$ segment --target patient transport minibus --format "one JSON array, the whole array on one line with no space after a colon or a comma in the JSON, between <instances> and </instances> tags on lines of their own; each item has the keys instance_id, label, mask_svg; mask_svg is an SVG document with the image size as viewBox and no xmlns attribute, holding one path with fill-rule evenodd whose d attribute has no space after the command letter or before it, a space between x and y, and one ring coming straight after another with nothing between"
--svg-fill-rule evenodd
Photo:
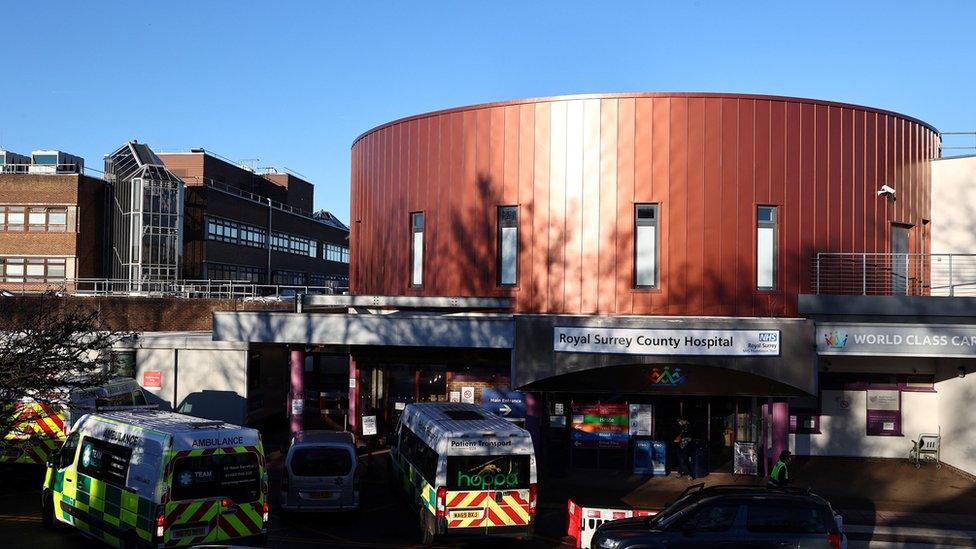
<instances>
[{"instance_id":1,"label":"patient transport minibus","mask_svg":"<svg viewBox=\"0 0 976 549\"><path fill-rule=\"evenodd\" d=\"M392 475L418 513L423 543L430 544L439 536L518 536L531 534L536 507L537 489L536 464L533 445L529 432L474 405L462 403L421 403L407 405L400 418L391 450Z\"/></svg>"},{"instance_id":2,"label":"patient transport minibus","mask_svg":"<svg viewBox=\"0 0 976 549\"><path fill-rule=\"evenodd\" d=\"M47 526L64 523L74 526L87 535L115 547L168 547L218 543L246 538L260 544L266 540L268 519L268 483L261 437L256 430L155 409L134 411L115 411L84 415L75 423L62 448L49 457L42 499L42 519Z\"/></svg>"}]
</instances>

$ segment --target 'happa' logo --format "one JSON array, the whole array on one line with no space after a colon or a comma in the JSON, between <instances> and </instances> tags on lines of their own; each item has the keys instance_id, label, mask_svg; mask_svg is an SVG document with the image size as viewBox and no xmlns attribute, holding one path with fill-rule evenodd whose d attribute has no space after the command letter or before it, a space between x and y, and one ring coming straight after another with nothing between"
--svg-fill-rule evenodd
<instances>
[{"instance_id":1,"label":"'happa' logo","mask_svg":"<svg viewBox=\"0 0 976 549\"><path fill-rule=\"evenodd\" d=\"M827 331L824 336L825 342L828 347L835 348L842 348L846 345L849 336L846 333L842 335L839 331Z\"/></svg>"},{"instance_id":2,"label":"'happa' logo","mask_svg":"<svg viewBox=\"0 0 976 549\"><path fill-rule=\"evenodd\" d=\"M649 376L652 385L667 387L672 387L682 384L686 381L686 377L682 373L681 368L675 368L673 372L671 371L670 367L666 366L661 371L657 368L653 368Z\"/></svg>"}]
</instances>

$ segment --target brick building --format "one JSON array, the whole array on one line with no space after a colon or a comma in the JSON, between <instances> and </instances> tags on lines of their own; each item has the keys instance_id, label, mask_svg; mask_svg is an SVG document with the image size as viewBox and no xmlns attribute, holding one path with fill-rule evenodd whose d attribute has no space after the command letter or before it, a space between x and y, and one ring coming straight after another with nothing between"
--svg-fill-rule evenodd
<instances>
[{"instance_id":1,"label":"brick building","mask_svg":"<svg viewBox=\"0 0 976 549\"><path fill-rule=\"evenodd\" d=\"M103 180L76 173L31 174L24 170L18 170L16 164L5 164L0 177L0 287L8 289L44 289L51 283L61 284L65 279L101 277L105 267L105 215L106 185Z\"/></svg>"},{"instance_id":2,"label":"brick building","mask_svg":"<svg viewBox=\"0 0 976 549\"><path fill-rule=\"evenodd\" d=\"M186 152L159 154L166 167L186 182L184 250L184 279L248 280L257 283L346 287L348 283L348 228L330 215L313 215L311 211L314 196L312 184L294 174L272 170L257 171L236 165L200 148Z\"/></svg>"}]
</instances>

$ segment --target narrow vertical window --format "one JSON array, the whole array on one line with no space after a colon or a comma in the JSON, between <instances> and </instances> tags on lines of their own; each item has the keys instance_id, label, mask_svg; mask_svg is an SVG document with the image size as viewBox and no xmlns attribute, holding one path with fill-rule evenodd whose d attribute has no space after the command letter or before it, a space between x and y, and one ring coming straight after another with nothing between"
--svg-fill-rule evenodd
<instances>
[{"instance_id":1,"label":"narrow vertical window","mask_svg":"<svg viewBox=\"0 0 976 549\"><path fill-rule=\"evenodd\" d=\"M498 284L511 286L517 284L518 222L518 206L502 206L498 208L497 217L497 262Z\"/></svg>"},{"instance_id":2,"label":"narrow vertical window","mask_svg":"<svg viewBox=\"0 0 976 549\"><path fill-rule=\"evenodd\" d=\"M422 285L423 277L423 256L424 250L423 246L424 234L424 216L423 212L411 213L411 231L412 235L411 246L411 273L410 282L411 286L418 287Z\"/></svg>"},{"instance_id":3,"label":"narrow vertical window","mask_svg":"<svg viewBox=\"0 0 976 549\"><path fill-rule=\"evenodd\" d=\"M657 287L658 275L658 246L657 242L658 234L657 228L658 224L658 204L637 204L635 210L635 242L634 247L635 287L642 288L652 288Z\"/></svg>"},{"instance_id":4,"label":"narrow vertical window","mask_svg":"<svg viewBox=\"0 0 976 549\"><path fill-rule=\"evenodd\" d=\"M775 289L776 233L776 206L759 206L757 210L757 242L756 246L757 262L757 289Z\"/></svg>"}]
</instances>

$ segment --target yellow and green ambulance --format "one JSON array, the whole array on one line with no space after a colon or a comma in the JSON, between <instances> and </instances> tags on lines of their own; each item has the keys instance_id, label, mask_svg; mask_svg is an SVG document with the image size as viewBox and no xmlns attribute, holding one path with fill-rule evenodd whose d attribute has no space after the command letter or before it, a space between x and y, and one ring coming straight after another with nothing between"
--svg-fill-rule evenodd
<instances>
[{"instance_id":1,"label":"yellow and green ambulance","mask_svg":"<svg viewBox=\"0 0 976 549\"><path fill-rule=\"evenodd\" d=\"M537 474L533 443L529 432L506 420L471 404L459 403L421 403L407 405L400 418L391 452L392 477L417 510L423 543L429 544L439 537L525 536L531 534L537 503Z\"/></svg>"},{"instance_id":2,"label":"yellow and green ambulance","mask_svg":"<svg viewBox=\"0 0 976 549\"><path fill-rule=\"evenodd\" d=\"M74 420L85 414L110 409L138 409L150 407L146 392L133 378L116 378L102 386L86 389L76 389L69 394L67 406L25 398L0 409L0 413L8 414L12 417L11 429L3 435L4 441L3 450L0 454L0 463L30 464L43 465L48 459L51 452L61 446Z\"/></svg>"},{"instance_id":3,"label":"yellow and green ambulance","mask_svg":"<svg viewBox=\"0 0 976 549\"><path fill-rule=\"evenodd\" d=\"M62 448L49 457L42 498L43 521L50 526L63 523L74 526L89 536L115 547L167 547L245 541L262 544L266 541L268 520L268 482L262 442L258 430L157 410L106 411L82 416L71 430Z\"/></svg>"}]
</instances>

